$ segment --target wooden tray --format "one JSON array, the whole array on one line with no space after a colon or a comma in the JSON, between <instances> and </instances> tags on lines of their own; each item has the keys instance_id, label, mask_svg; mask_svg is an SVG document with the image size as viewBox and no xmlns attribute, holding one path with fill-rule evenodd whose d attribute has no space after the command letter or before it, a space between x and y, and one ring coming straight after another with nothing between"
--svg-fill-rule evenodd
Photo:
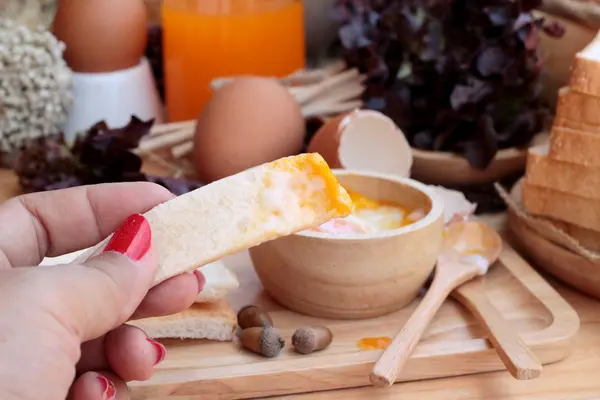
<instances>
[{"instance_id":1,"label":"wooden tray","mask_svg":"<svg viewBox=\"0 0 600 400\"><path fill-rule=\"evenodd\" d=\"M356 341L368 337L393 336L414 309L414 304L396 313L375 319L356 321L333 321L304 316L288 311L275 303L263 292L246 252L223 260L238 276L242 287L230 297L235 310L246 304L256 304L270 311L277 327L281 329L288 343L294 329L307 324L320 323L327 325L334 333L334 341L326 351L300 357L287 348L275 359L266 359L242 350L232 343L214 343L194 341L165 341L169 351L166 360L160 364L154 377L146 382L134 382L130 385L133 399L243 399L353 387L367 386L370 368L381 352L359 350ZM575 311L507 244L499 262L488 273L487 292L491 300L506 319L510 321L543 363L557 362L570 353L572 339L579 327L579 319ZM399 382L468 374L505 369L503 364L484 336L483 332L470 314L454 301L449 300L438 313L400 377Z\"/></svg>"}]
</instances>

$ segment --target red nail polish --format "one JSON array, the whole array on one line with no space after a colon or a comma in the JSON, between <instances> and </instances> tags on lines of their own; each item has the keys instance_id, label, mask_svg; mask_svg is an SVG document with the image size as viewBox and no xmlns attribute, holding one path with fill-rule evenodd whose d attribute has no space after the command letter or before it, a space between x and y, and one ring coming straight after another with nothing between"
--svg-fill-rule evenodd
<instances>
[{"instance_id":1,"label":"red nail polish","mask_svg":"<svg viewBox=\"0 0 600 400\"><path fill-rule=\"evenodd\" d=\"M101 375L98 375L97 378L100 382L102 386L102 400L114 400L116 396L116 388L114 384L109 380L105 377Z\"/></svg>"},{"instance_id":2,"label":"red nail polish","mask_svg":"<svg viewBox=\"0 0 600 400\"><path fill-rule=\"evenodd\" d=\"M157 353L157 357L155 362L154 365L158 364L164 360L166 356L166 350L165 346L158 342L154 340L147 337L146 340L153 345Z\"/></svg>"},{"instance_id":3,"label":"red nail polish","mask_svg":"<svg viewBox=\"0 0 600 400\"><path fill-rule=\"evenodd\" d=\"M143 215L137 214L133 214L127 218L123 224L115 231L104 251L114 251L125 255L134 261L138 261L144 256L151 246L151 229L149 224Z\"/></svg>"},{"instance_id":4,"label":"red nail polish","mask_svg":"<svg viewBox=\"0 0 600 400\"><path fill-rule=\"evenodd\" d=\"M196 277L198 281L198 293L200 293L203 289L206 283L206 279L203 273L197 269L195 271L194 269L194 274Z\"/></svg>"}]
</instances>

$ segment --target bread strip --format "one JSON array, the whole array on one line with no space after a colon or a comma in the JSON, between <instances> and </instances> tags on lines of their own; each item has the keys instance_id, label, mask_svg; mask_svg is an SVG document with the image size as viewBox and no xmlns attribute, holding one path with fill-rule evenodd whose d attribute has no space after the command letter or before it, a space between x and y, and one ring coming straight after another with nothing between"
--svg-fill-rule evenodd
<instances>
[{"instance_id":1,"label":"bread strip","mask_svg":"<svg viewBox=\"0 0 600 400\"><path fill-rule=\"evenodd\" d=\"M528 154L526 170L526 181L531 184L537 186L556 190L591 199L600 200L600 168L594 167L587 167L582 165L550 159L548 156L548 145L534 147L529 149Z\"/></svg>"},{"instance_id":2,"label":"bread strip","mask_svg":"<svg viewBox=\"0 0 600 400\"><path fill-rule=\"evenodd\" d=\"M234 333L237 327L236 319L236 315L231 308L227 300L223 299L215 303L195 304L188 309L180 313L168 316L142 319L127 322L127 324L139 327L152 339L164 339L168 338L185 339L206 339L218 341L233 341Z\"/></svg>"},{"instance_id":3,"label":"bread strip","mask_svg":"<svg viewBox=\"0 0 600 400\"><path fill-rule=\"evenodd\" d=\"M600 135L578 130L563 128L559 128L555 126L551 131L549 157L553 159L572 163L590 167L600 167L600 159L599 155L600 143Z\"/></svg>"},{"instance_id":4,"label":"bread strip","mask_svg":"<svg viewBox=\"0 0 600 400\"><path fill-rule=\"evenodd\" d=\"M526 211L534 215L550 218L572 224L581 228L600 232L600 200L589 199L547 188L536 186L524 181L522 187L523 204Z\"/></svg>"},{"instance_id":5,"label":"bread strip","mask_svg":"<svg viewBox=\"0 0 600 400\"><path fill-rule=\"evenodd\" d=\"M576 130L596 134L600 134L600 125L588 124L575 120L571 119L563 118L556 117L554 121L552 129L565 129Z\"/></svg>"},{"instance_id":6,"label":"bread strip","mask_svg":"<svg viewBox=\"0 0 600 400\"><path fill-rule=\"evenodd\" d=\"M252 168L212 183L157 206L144 214L152 229L153 248L159 258L159 268L154 280L154 285L176 275L190 271L226 256L276 238L317 226L333 218L349 215L353 206L346 191L342 188L322 157L314 152L281 159ZM110 236L77 259L81 262L102 249L110 238Z\"/></svg>"},{"instance_id":7,"label":"bread strip","mask_svg":"<svg viewBox=\"0 0 600 400\"><path fill-rule=\"evenodd\" d=\"M197 303L214 302L226 297L229 293L239 287L239 283L236 276L233 272L226 268L221 260L202 266L202 272L205 278L205 283L203 289L198 295L195 301ZM67 264L73 262L76 257L88 249L78 251L53 258L44 258L39 266L46 266L62 264Z\"/></svg>"}]
</instances>

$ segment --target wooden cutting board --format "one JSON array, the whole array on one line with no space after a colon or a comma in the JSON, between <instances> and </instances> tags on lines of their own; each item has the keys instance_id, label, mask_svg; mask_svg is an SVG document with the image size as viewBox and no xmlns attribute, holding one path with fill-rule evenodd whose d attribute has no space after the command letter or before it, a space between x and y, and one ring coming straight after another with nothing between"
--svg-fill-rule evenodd
<instances>
[{"instance_id":1,"label":"wooden cutting board","mask_svg":"<svg viewBox=\"0 0 600 400\"><path fill-rule=\"evenodd\" d=\"M366 338L392 337L407 319L417 303L391 315L368 320L350 321L323 320L290 312L275 303L264 293L251 265L247 252L223 260L238 276L241 287L229 297L235 310L247 304L256 304L268 310L289 344L291 335L296 328L311 324L324 324L333 331L334 339L330 347L324 351L306 356L297 355L286 347L276 359L268 359L246 352L233 343L215 343L196 341L164 341L168 348L168 355L150 381L130 383L133 400L183 399L229 399L262 398L267 396L318 391L369 385L368 376L371 367L382 350L363 350L356 343ZM569 355L572 339L579 327L579 319L576 313L538 273L507 245L499 261L488 274L486 291L491 301L514 327L544 364L558 361ZM406 381L468 374L505 369L503 365L478 325L470 314L454 301L449 300L441 308L398 380Z\"/></svg>"},{"instance_id":2,"label":"wooden cutting board","mask_svg":"<svg viewBox=\"0 0 600 400\"><path fill-rule=\"evenodd\" d=\"M310 324L324 324L334 332L334 339L330 347L324 351L307 356L300 356L286 349L275 359L266 359L244 351L235 344L197 341L164 341L168 348L167 358L158 367L156 373L150 381L130 383L133 400L245 399L369 385L368 375L381 350L365 351L356 345L362 338L393 337L415 308L417 302L394 314L374 319L354 321L332 321L303 316L286 310L272 301L263 291L246 251L235 256L224 259L225 264L238 275L241 287L229 297L235 310L247 304L256 304L268 310L289 343L291 335L296 328ZM491 301L520 334L543 364L559 361L570 353L572 340L579 327L579 317L567 302L529 265L507 244L498 262L489 272L486 281L486 291ZM484 331L467 311L452 300L448 300L439 311L398 380L407 381L449 376L456 376L504 369L503 364L485 337ZM0 201L19 194L17 179L10 171L0 169ZM159 167L154 172L146 165L147 172L164 173ZM497 227L495 221L486 221Z\"/></svg>"}]
</instances>

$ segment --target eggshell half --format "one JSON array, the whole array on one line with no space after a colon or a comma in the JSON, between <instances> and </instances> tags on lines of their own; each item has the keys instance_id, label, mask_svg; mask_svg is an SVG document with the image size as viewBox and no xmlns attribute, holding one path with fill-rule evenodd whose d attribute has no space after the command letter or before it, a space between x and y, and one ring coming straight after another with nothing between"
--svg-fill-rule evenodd
<instances>
[{"instance_id":1,"label":"eggshell half","mask_svg":"<svg viewBox=\"0 0 600 400\"><path fill-rule=\"evenodd\" d=\"M369 110L356 110L350 113L339 116L327 122L315 135L309 144L307 151L320 153L332 168L342 168L375 171L405 177L409 177L412 164L412 154L410 146L403 133L390 118L377 111Z\"/></svg>"},{"instance_id":2,"label":"eggshell half","mask_svg":"<svg viewBox=\"0 0 600 400\"><path fill-rule=\"evenodd\" d=\"M341 133L342 132L339 128L340 122L350 114L343 114L331 119L330 119L321 126L310 141L307 148L307 153L318 152L327 162L331 168L343 168L339 161L338 151Z\"/></svg>"},{"instance_id":3,"label":"eggshell half","mask_svg":"<svg viewBox=\"0 0 600 400\"><path fill-rule=\"evenodd\" d=\"M428 186L433 189L444 202L444 220L446 224L456 218L466 218L475 213L477 207L477 203L472 203L466 198L462 192L440 186L432 185Z\"/></svg>"}]
</instances>

